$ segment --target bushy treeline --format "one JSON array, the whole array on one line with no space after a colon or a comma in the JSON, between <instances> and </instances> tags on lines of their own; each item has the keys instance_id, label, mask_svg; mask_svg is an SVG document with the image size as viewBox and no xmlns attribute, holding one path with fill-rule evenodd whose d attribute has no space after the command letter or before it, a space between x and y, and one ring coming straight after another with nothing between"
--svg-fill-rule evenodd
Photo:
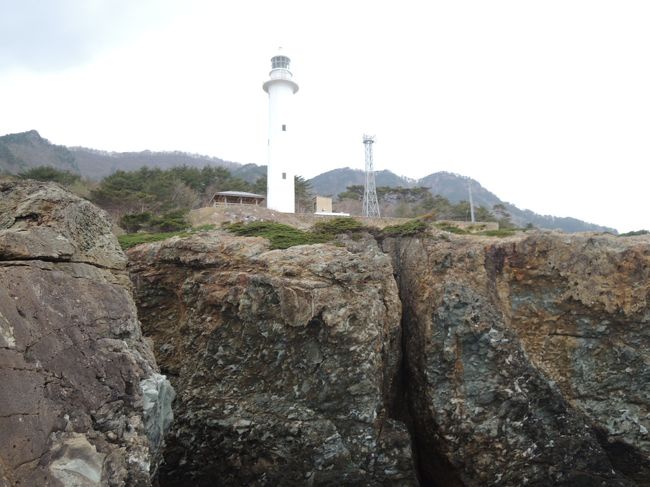
<instances>
[{"instance_id":1,"label":"bushy treeline","mask_svg":"<svg viewBox=\"0 0 650 487\"><path fill-rule=\"evenodd\" d=\"M252 192L259 191L259 183L252 184L232 176L226 168L208 166L201 168L181 166L165 170L145 167L135 171L118 171L103 179L90 195L92 201L113 214L127 215L149 212L155 214L161 214L175 210L187 210L207 204L215 192L225 190L247 191Z\"/></svg>"},{"instance_id":2,"label":"bushy treeline","mask_svg":"<svg viewBox=\"0 0 650 487\"><path fill-rule=\"evenodd\" d=\"M112 219L129 233L140 231L167 232L182 230L188 226L186 215L192 209L207 206L215 192L229 190L266 194L266 178L259 178L253 183L232 175L228 169L215 166L195 167L180 166L167 169L143 167L135 171L118 171L105 178L98 183L81 179L79 175L49 167L37 167L22 173L19 177L58 182L74 192L89 199L109 213ZM417 217L426 214L438 220L469 220L470 214L469 202L463 201L454 204L440 195L432 195L427 187L408 188L381 186L377 190L382 215L409 218ZM359 215L364 188L360 185L352 185L339 195L337 210ZM491 209L475 206L475 216L477 221L498 221L503 229L511 227L510 216L503 205L496 205ZM296 212L313 212L313 194L309 183L300 177L296 177Z\"/></svg>"},{"instance_id":3,"label":"bushy treeline","mask_svg":"<svg viewBox=\"0 0 650 487\"><path fill-rule=\"evenodd\" d=\"M85 190L75 191L93 202L108 212L112 219L128 232L136 232L140 230L162 232L176 231L189 226L186 217L189 210L208 205L214 194L219 191L245 191L264 195L266 191L266 178L260 178L252 183L232 175L228 169L222 167L208 166L200 168L186 166L180 166L167 169L143 167L135 171L118 171L106 177L98 183L82 180L78 175L50 167L37 167L23 173L19 176L44 181L54 181L67 187L85 185ZM296 195L299 209L309 210L312 196L309 184L302 177L296 177Z\"/></svg>"},{"instance_id":4,"label":"bushy treeline","mask_svg":"<svg viewBox=\"0 0 650 487\"><path fill-rule=\"evenodd\" d=\"M423 187L410 188L381 186L376 189L382 216L412 218L427 214L438 220L449 220L466 221L470 219L471 212L469 202L463 201L456 203L452 203L446 198L440 195L432 195L429 188ZM495 205L491 210L482 206L475 206L474 211L476 221L498 221L501 228L507 228L512 226L507 209L502 205ZM349 206L345 206L346 201L352 201L360 204L363 198L364 189L363 185L353 185L347 187L345 192L339 194L339 203L348 210L355 211Z\"/></svg>"}]
</instances>

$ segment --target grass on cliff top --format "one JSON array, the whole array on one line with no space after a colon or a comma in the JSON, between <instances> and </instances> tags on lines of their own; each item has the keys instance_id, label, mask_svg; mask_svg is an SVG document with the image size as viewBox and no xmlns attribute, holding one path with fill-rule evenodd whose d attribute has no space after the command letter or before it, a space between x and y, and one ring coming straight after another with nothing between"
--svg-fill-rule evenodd
<instances>
[{"instance_id":1,"label":"grass on cliff top","mask_svg":"<svg viewBox=\"0 0 650 487\"><path fill-rule=\"evenodd\" d=\"M271 249L284 249L298 245L305 245L330 242L339 234L360 232L367 229L361 223L351 218L340 217L316 222L309 231L301 230L285 224L265 221L257 221L246 223L241 222L224 224L221 228L240 236L256 236L266 238L270 241Z\"/></svg>"},{"instance_id":2,"label":"grass on cliff top","mask_svg":"<svg viewBox=\"0 0 650 487\"><path fill-rule=\"evenodd\" d=\"M141 232L129 234L125 234L117 237L120 245L123 250L126 250L139 244L160 241L176 236L185 237L193 234L199 232L213 230L217 226L208 224L181 231L171 232L147 233Z\"/></svg>"},{"instance_id":3,"label":"grass on cliff top","mask_svg":"<svg viewBox=\"0 0 650 487\"><path fill-rule=\"evenodd\" d=\"M496 230L489 230L481 232L480 231L480 235L486 236L497 237L508 237L516 234L516 229L498 229Z\"/></svg>"}]
</instances>

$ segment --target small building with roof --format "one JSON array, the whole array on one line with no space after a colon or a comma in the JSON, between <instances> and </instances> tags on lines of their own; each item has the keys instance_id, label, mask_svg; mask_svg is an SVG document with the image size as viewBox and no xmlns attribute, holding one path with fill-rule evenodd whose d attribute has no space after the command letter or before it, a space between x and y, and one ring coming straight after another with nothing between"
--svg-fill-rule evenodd
<instances>
[{"instance_id":1,"label":"small building with roof","mask_svg":"<svg viewBox=\"0 0 650 487\"><path fill-rule=\"evenodd\" d=\"M237 191L223 191L215 193L210 202L210 206L225 205L251 205L260 206L264 200L265 196L253 193Z\"/></svg>"}]
</instances>

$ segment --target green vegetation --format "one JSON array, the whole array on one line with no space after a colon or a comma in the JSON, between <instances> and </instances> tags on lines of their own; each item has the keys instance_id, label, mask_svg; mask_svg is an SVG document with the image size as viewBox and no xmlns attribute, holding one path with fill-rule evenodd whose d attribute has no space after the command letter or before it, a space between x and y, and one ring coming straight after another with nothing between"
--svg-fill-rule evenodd
<instances>
[{"instance_id":1,"label":"green vegetation","mask_svg":"<svg viewBox=\"0 0 650 487\"><path fill-rule=\"evenodd\" d=\"M315 223L312 227L312 232L319 234L326 234L335 235L345 233L352 233L367 230L365 226L357 220L347 217L337 217L333 218L324 219Z\"/></svg>"},{"instance_id":2,"label":"green vegetation","mask_svg":"<svg viewBox=\"0 0 650 487\"><path fill-rule=\"evenodd\" d=\"M418 219L414 219L401 224L387 226L382 229L380 235L385 237L412 236L424 233L428 227L426 223Z\"/></svg>"},{"instance_id":3,"label":"green vegetation","mask_svg":"<svg viewBox=\"0 0 650 487\"><path fill-rule=\"evenodd\" d=\"M512 228L503 228L505 229L492 230L488 230L480 233L480 235L495 237L508 237L516 234L516 229Z\"/></svg>"},{"instance_id":4,"label":"green vegetation","mask_svg":"<svg viewBox=\"0 0 650 487\"><path fill-rule=\"evenodd\" d=\"M359 222L351 218L341 217L316 222L309 231L304 231L285 224L265 221L261 221L246 223L241 222L224 224L223 228L230 232L240 236L256 236L267 238L270 242L272 249L285 249L293 246L332 242L339 234L355 234L368 229Z\"/></svg>"},{"instance_id":5,"label":"green vegetation","mask_svg":"<svg viewBox=\"0 0 650 487\"><path fill-rule=\"evenodd\" d=\"M191 226L187 220L187 210L174 210L163 214L159 216L155 216L148 212L131 214L127 214L120 218L119 225L130 233L135 233L140 231L151 232L171 232L180 231Z\"/></svg>"},{"instance_id":6,"label":"green vegetation","mask_svg":"<svg viewBox=\"0 0 650 487\"><path fill-rule=\"evenodd\" d=\"M192 232L208 232L216 229L216 225L212 224L204 224L192 228Z\"/></svg>"},{"instance_id":7,"label":"green vegetation","mask_svg":"<svg viewBox=\"0 0 650 487\"><path fill-rule=\"evenodd\" d=\"M79 181L80 181L81 177L68 171L60 170L53 167L45 166L40 166L32 168L20 173L19 177L23 179L32 179L45 182L52 181L60 184L64 186L70 186Z\"/></svg>"},{"instance_id":8,"label":"green vegetation","mask_svg":"<svg viewBox=\"0 0 650 487\"><path fill-rule=\"evenodd\" d=\"M125 215L150 213L157 216L176 211L188 211L192 208L206 204L216 191L227 190L252 191L251 185L240 179L232 177L229 171L220 167L210 167L198 168L181 166L165 170L144 167L132 172L118 171L103 179L97 188L91 192L91 200L116 217L121 217Z\"/></svg>"},{"instance_id":9,"label":"green vegetation","mask_svg":"<svg viewBox=\"0 0 650 487\"><path fill-rule=\"evenodd\" d=\"M113 219L130 232L143 231L174 231L186 226L184 216L192 209L208 205L215 192L230 190L266 194L266 178L259 178L254 184L234 176L226 169L222 167L207 166L202 168L178 166L166 170L144 167L136 171L118 171L105 178L90 193L90 200L110 213ZM310 211L312 198L310 184L301 177L296 177L295 182L297 207L298 211Z\"/></svg>"},{"instance_id":10,"label":"green vegetation","mask_svg":"<svg viewBox=\"0 0 650 487\"><path fill-rule=\"evenodd\" d=\"M424 215L428 215L428 220L446 220L469 221L471 212L469 202L465 200L455 204L440 195L432 195L429 188L423 187L410 188L381 186L377 188L377 194L382 216L406 218L420 218ZM480 206L474 208L476 220L485 222L498 221L501 228L512 228L511 218L505 205L499 204L490 209ZM354 207L354 201L358 207L362 200L364 189L362 185L353 185L347 187L346 191L339 194L338 199L340 207L347 211L360 211Z\"/></svg>"},{"instance_id":11,"label":"green vegetation","mask_svg":"<svg viewBox=\"0 0 650 487\"><path fill-rule=\"evenodd\" d=\"M641 229L643 230L632 231L620 234L618 235L621 237L639 236L646 235L650 234L648 230Z\"/></svg>"},{"instance_id":12,"label":"green vegetation","mask_svg":"<svg viewBox=\"0 0 650 487\"><path fill-rule=\"evenodd\" d=\"M272 249L284 249L298 245L304 245L327 242L333 238L328 234L319 234L307 231L303 231L287 225L273 222L261 221L245 223L238 222L224 225L223 228L230 232L240 236L256 236L265 238L269 240Z\"/></svg>"}]
</instances>

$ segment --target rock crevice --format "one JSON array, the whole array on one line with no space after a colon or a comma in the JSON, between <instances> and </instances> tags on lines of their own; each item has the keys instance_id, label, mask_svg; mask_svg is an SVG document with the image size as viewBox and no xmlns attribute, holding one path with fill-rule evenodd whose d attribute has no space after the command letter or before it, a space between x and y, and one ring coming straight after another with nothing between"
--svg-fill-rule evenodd
<instances>
[{"instance_id":1,"label":"rock crevice","mask_svg":"<svg viewBox=\"0 0 650 487\"><path fill-rule=\"evenodd\" d=\"M534 233L501 240L434 233L427 236L383 239L380 249L373 238L342 239L342 246L315 245L270 252L264 239L242 238L214 232L137 247L129 252L131 274L145 330L153 339L163 371L171 376L180 395L175 404L176 415L160 486L184 485L190 477L197 485L309 485L540 486L641 486L650 484L648 331L650 240Z\"/></svg>"},{"instance_id":2,"label":"rock crevice","mask_svg":"<svg viewBox=\"0 0 650 487\"><path fill-rule=\"evenodd\" d=\"M648 410L648 314L650 242L603 236L577 236L535 234L502 241L446 236L386 240L382 247L392 257L403 307L404 373L410 425L422 485L567 485L649 485Z\"/></svg>"},{"instance_id":3,"label":"rock crevice","mask_svg":"<svg viewBox=\"0 0 650 487\"><path fill-rule=\"evenodd\" d=\"M389 260L374 244L353 250L323 245L296 247L282 251L269 251L265 240L211 233L136 247L129 252L130 268L145 332L153 338L162 370L169 373L179 394L175 406L175 420L160 479L162 486L185 485L190 477L199 485L365 485L418 485L411 459L409 436L403 424L389 417L388 405L393 401L395 379L400 360L400 306Z\"/></svg>"}]
</instances>

